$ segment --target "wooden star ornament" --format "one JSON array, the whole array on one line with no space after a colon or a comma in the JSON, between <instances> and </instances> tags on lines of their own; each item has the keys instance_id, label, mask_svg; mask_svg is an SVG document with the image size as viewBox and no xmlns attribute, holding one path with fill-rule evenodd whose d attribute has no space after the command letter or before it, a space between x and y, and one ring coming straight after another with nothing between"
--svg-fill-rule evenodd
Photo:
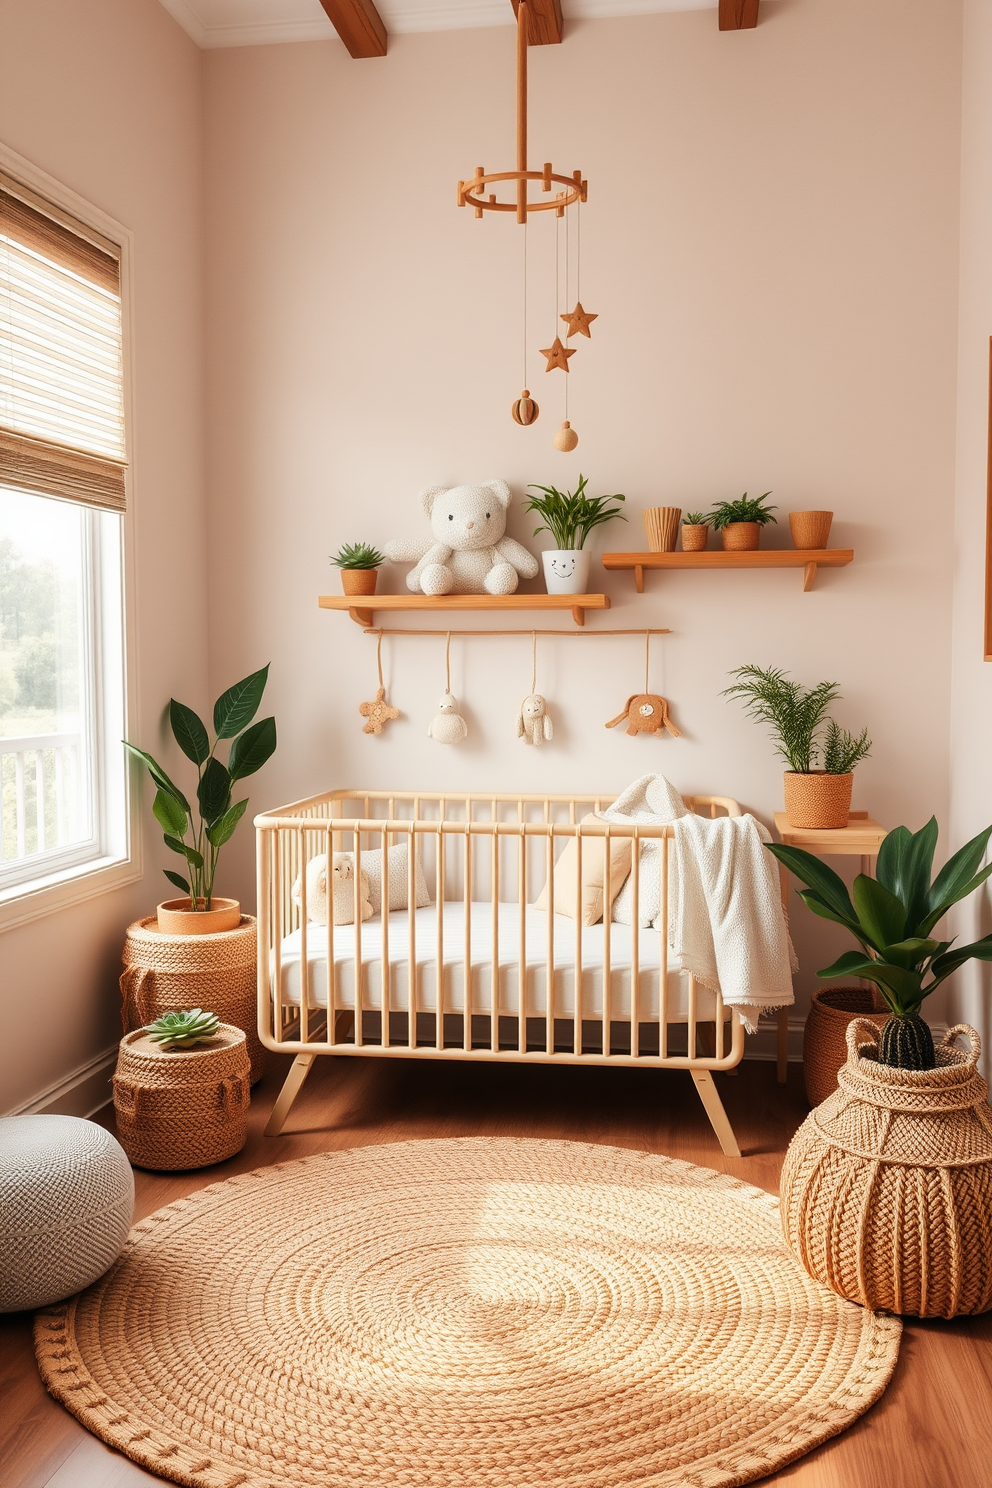
<instances>
[{"instance_id":1,"label":"wooden star ornament","mask_svg":"<svg viewBox=\"0 0 992 1488\"><path fill-rule=\"evenodd\" d=\"M541 354L547 358L546 372L557 369L569 372L568 359L575 354L575 349L565 347L557 335L551 348L541 349Z\"/></svg>"},{"instance_id":2,"label":"wooden star ornament","mask_svg":"<svg viewBox=\"0 0 992 1488\"><path fill-rule=\"evenodd\" d=\"M578 300L572 312L563 314L559 317L568 325L567 337L577 334L581 334L591 339L590 325L592 321L598 318L598 314L586 311Z\"/></svg>"},{"instance_id":3,"label":"wooden star ornament","mask_svg":"<svg viewBox=\"0 0 992 1488\"><path fill-rule=\"evenodd\" d=\"M386 723L396 719L400 716L400 712L385 701L385 688L380 686L374 700L362 702L359 706L359 714L367 719L362 731L367 734L381 734Z\"/></svg>"}]
</instances>

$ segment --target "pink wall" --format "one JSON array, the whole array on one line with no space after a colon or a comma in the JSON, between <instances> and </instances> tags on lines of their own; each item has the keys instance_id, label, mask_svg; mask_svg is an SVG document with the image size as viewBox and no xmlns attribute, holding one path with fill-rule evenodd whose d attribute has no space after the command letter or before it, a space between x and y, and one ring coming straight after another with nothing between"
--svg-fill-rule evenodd
<instances>
[{"instance_id":1,"label":"pink wall","mask_svg":"<svg viewBox=\"0 0 992 1488\"><path fill-rule=\"evenodd\" d=\"M206 581L202 427L201 61L197 49L155 0L20 0L0 6L0 140L134 231L133 500L136 564L127 579L135 594L137 697L140 737L150 747L159 740L163 704L174 690L194 701L206 696ZM0 1045L0 1110L31 1100L112 1047L120 1036L118 974L124 927L161 898L160 835L146 835L144 880L6 931L0 938L4 1037ZM200 650L189 646L190 632L203 638Z\"/></svg>"},{"instance_id":2,"label":"pink wall","mask_svg":"<svg viewBox=\"0 0 992 1488\"><path fill-rule=\"evenodd\" d=\"M767 820L781 802L780 766L762 735L719 695L731 666L780 663L808 682L831 676L843 683L842 723L871 728L875 756L858 771L855 802L891 825L948 817L948 707L954 495L961 7L918 0L807 0L769 8L757 31L721 35L710 11L572 24L564 48L537 49L532 60L532 157L586 172L582 300L601 316L573 364L571 414L582 441L570 457L550 444L561 415L561 374L527 373L545 412L532 429L517 429L507 412L520 387L520 231L511 219L479 222L453 205L457 177L512 162L512 31L397 37L386 60L353 64L335 42L209 53L205 60L212 685L217 688L269 658L281 749L251 794L255 810L334 784L502 789L618 789L643 770L661 768L682 788L730 792ZM659 502L689 507L772 487L779 509L834 508L834 543L857 548L857 562L802 593L799 573L688 574L652 580L639 600L629 576L604 577L615 606L605 624L670 626L674 634L658 647L653 685L669 695L684 738L658 743L603 729L643 677L642 647L626 639L547 642L539 673L559 730L553 747L536 753L515 740L515 709L529 686L528 641L457 643L453 683L472 723L466 746L444 750L425 737L443 681L442 643L404 640L385 651L392 700L406 715L380 740L362 735L356 704L375 690L374 644L342 617L317 611L316 596L338 586L326 558L342 540L382 540L425 530L415 494L428 483L506 476L519 499L527 482L571 481L582 470L597 489L627 492L631 523L608 530L607 547L641 546L640 509ZM530 228L534 349L550 343L552 309L546 223ZM836 941L798 905L794 920L806 989ZM252 893L248 837L230 853L241 895ZM528 541L531 525L518 510L511 528Z\"/></svg>"}]
</instances>

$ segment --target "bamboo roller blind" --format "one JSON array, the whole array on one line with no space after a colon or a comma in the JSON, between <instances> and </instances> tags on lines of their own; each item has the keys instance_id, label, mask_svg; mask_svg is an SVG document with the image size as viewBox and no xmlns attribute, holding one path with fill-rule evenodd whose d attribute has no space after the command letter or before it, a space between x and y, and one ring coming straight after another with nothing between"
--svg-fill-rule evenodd
<instances>
[{"instance_id":1,"label":"bamboo roller blind","mask_svg":"<svg viewBox=\"0 0 992 1488\"><path fill-rule=\"evenodd\" d=\"M0 484L121 512L125 507L125 455L121 300L119 249L54 208L50 214L33 195L0 175Z\"/></svg>"}]
</instances>

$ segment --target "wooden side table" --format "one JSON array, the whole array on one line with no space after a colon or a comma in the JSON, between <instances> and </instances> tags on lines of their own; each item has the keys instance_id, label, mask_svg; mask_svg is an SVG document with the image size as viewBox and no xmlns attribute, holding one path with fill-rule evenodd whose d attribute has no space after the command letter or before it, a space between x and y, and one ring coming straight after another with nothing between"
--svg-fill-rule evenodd
<instances>
[{"instance_id":1,"label":"wooden side table","mask_svg":"<svg viewBox=\"0 0 992 1488\"><path fill-rule=\"evenodd\" d=\"M783 844L801 848L820 856L843 855L860 856L860 873L872 873L880 844L889 831L863 811L851 811L848 826L838 829L808 829L791 827L784 812L775 813L774 820L779 839ZM779 1084L786 1082L788 1043L788 1008L780 1008L777 1014L777 1076ZM788 918L788 869L780 862L779 867L783 908Z\"/></svg>"}]
</instances>

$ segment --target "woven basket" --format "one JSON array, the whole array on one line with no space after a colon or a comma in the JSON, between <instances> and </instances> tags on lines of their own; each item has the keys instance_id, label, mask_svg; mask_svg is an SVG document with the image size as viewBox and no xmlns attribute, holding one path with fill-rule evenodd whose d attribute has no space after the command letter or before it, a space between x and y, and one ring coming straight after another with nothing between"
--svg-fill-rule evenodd
<instances>
[{"instance_id":1,"label":"woven basket","mask_svg":"<svg viewBox=\"0 0 992 1488\"><path fill-rule=\"evenodd\" d=\"M839 1089L807 1117L788 1148L781 1176L781 1212L786 1241L807 1272L839 1294L871 1309L923 1317L974 1314L992 1309L992 1115L987 1102L988 1086L975 1070L982 1046L977 1033L965 1024L951 1029L937 1048L937 1068L921 1071L897 1069L877 1063L878 1029L865 1019L854 1019L847 1030L848 1060L838 1075ZM967 1033L973 1047L968 1055L951 1046L957 1034ZM864 1034L874 1045L864 1049Z\"/></svg>"},{"instance_id":2,"label":"woven basket","mask_svg":"<svg viewBox=\"0 0 992 1488\"><path fill-rule=\"evenodd\" d=\"M215 1013L221 1021L242 1029L246 1035L253 1084L264 1073L264 1051L257 1034L256 920L242 915L240 926L230 931L190 937L160 933L154 916L129 925L122 957L124 970L120 978L123 1029L125 1033L144 1027L168 1011L184 1011L199 1007Z\"/></svg>"},{"instance_id":3,"label":"woven basket","mask_svg":"<svg viewBox=\"0 0 992 1488\"><path fill-rule=\"evenodd\" d=\"M706 549L707 545L709 528L706 524L694 524L682 523L681 528L682 549L687 552L702 551Z\"/></svg>"},{"instance_id":4,"label":"woven basket","mask_svg":"<svg viewBox=\"0 0 992 1488\"><path fill-rule=\"evenodd\" d=\"M786 816L791 827L810 830L841 829L848 825L853 784L853 774L837 775L820 771L801 773L784 772L784 799Z\"/></svg>"},{"instance_id":5,"label":"woven basket","mask_svg":"<svg viewBox=\"0 0 992 1488\"><path fill-rule=\"evenodd\" d=\"M872 990L855 986L819 989L812 993L811 1004L805 1023L803 1045L804 1080L808 1100L811 1107L819 1105L838 1088L837 1076L847 1057L846 1033L851 1020L859 1015L881 1027L889 1016L888 1011L876 1012Z\"/></svg>"},{"instance_id":6,"label":"woven basket","mask_svg":"<svg viewBox=\"0 0 992 1488\"><path fill-rule=\"evenodd\" d=\"M810 510L789 513L789 523L794 548L801 550L818 550L826 548L832 522L833 515L832 511Z\"/></svg>"},{"instance_id":7,"label":"woven basket","mask_svg":"<svg viewBox=\"0 0 992 1488\"><path fill-rule=\"evenodd\" d=\"M720 529L721 533L722 543L724 550L735 551L755 550L759 548L761 527L757 522L739 522L729 524Z\"/></svg>"},{"instance_id":8,"label":"woven basket","mask_svg":"<svg viewBox=\"0 0 992 1488\"><path fill-rule=\"evenodd\" d=\"M243 1030L222 1023L213 1041L187 1050L165 1050L139 1029L123 1037L113 1083L118 1138L133 1166L156 1170L179 1170L199 1168L223 1161L241 1150L247 1136L247 1115L250 1099L250 1069Z\"/></svg>"}]
</instances>

